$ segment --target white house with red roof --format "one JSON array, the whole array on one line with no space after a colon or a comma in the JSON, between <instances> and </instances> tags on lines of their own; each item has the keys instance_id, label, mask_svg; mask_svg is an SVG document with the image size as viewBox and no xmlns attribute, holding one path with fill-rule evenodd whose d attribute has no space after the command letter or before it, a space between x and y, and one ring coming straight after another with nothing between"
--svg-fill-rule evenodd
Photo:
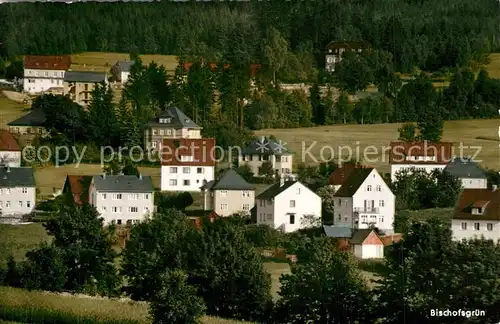
<instances>
[{"instance_id":1,"label":"white house with red roof","mask_svg":"<svg viewBox=\"0 0 500 324\"><path fill-rule=\"evenodd\" d=\"M71 67L71 58L69 55L55 56L40 56L26 55L24 58L24 74L23 87L24 91L32 94L41 93L52 88L63 88L65 72Z\"/></svg>"},{"instance_id":2,"label":"white house with red roof","mask_svg":"<svg viewBox=\"0 0 500 324\"><path fill-rule=\"evenodd\" d=\"M21 148L14 137L9 131L4 129L0 129L0 165L12 167L21 167Z\"/></svg>"}]
</instances>

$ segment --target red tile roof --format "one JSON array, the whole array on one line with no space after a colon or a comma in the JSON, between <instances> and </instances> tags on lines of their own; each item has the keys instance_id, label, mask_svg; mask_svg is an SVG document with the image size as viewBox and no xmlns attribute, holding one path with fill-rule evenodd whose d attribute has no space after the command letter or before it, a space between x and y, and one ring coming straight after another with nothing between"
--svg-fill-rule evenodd
<instances>
[{"instance_id":1,"label":"red tile roof","mask_svg":"<svg viewBox=\"0 0 500 324\"><path fill-rule=\"evenodd\" d=\"M75 203L80 205L84 203L88 202L88 197L82 197L82 195L89 189L85 187L84 183L86 179L89 180L88 178L92 176L71 175L67 175L66 181L62 192L68 191L72 193ZM89 182L88 184L90 184L90 180Z\"/></svg>"},{"instance_id":2,"label":"red tile roof","mask_svg":"<svg viewBox=\"0 0 500 324\"><path fill-rule=\"evenodd\" d=\"M13 136L9 131L4 129L0 129L0 151L21 151L21 148L14 137Z\"/></svg>"},{"instance_id":3,"label":"red tile roof","mask_svg":"<svg viewBox=\"0 0 500 324\"><path fill-rule=\"evenodd\" d=\"M453 219L476 220L500 220L500 189L493 190L491 189L464 189L460 195L453 213ZM472 208L479 208L478 206L484 207L482 215L478 215L472 214Z\"/></svg>"},{"instance_id":4,"label":"red tile roof","mask_svg":"<svg viewBox=\"0 0 500 324\"><path fill-rule=\"evenodd\" d=\"M355 168L360 168L364 166L357 165L353 163L345 163L343 166L338 168L329 175L327 182L328 185L342 185L347 179Z\"/></svg>"},{"instance_id":5,"label":"red tile roof","mask_svg":"<svg viewBox=\"0 0 500 324\"><path fill-rule=\"evenodd\" d=\"M162 165L183 166L215 166L216 160L216 143L214 138L193 139L183 138L178 139L163 139L162 154ZM188 157L192 157L191 161L186 160L182 161L182 156Z\"/></svg>"},{"instance_id":6,"label":"red tile roof","mask_svg":"<svg viewBox=\"0 0 500 324\"><path fill-rule=\"evenodd\" d=\"M398 242L402 239L402 234L397 233L399 234L395 234L385 235L380 237L385 247L386 246L391 245Z\"/></svg>"},{"instance_id":7,"label":"red tile roof","mask_svg":"<svg viewBox=\"0 0 500 324\"><path fill-rule=\"evenodd\" d=\"M24 58L24 68L31 69L37 69L60 70L68 70L71 65L71 56L67 55L57 56L39 56L25 55Z\"/></svg>"},{"instance_id":8,"label":"red tile roof","mask_svg":"<svg viewBox=\"0 0 500 324\"><path fill-rule=\"evenodd\" d=\"M452 158L453 143L447 142L434 143L425 141L423 142L410 142L398 141L390 143L391 149L389 153L389 160L390 164L447 164ZM433 160L418 160L419 157L425 158L429 158L433 157ZM409 157L417 157L417 159L412 159Z\"/></svg>"}]
</instances>

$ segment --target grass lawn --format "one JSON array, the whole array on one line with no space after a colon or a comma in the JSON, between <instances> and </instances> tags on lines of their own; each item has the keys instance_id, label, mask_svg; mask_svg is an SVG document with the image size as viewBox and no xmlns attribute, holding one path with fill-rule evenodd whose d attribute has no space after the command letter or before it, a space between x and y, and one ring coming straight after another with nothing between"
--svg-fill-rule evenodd
<instances>
[{"instance_id":1,"label":"grass lawn","mask_svg":"<svg viewBox=\"0 0 500 324\"><path fill-rule=\"evenodd\" d=\"M0 128L8 128L7 123L8 123L22 116L27 113L28 106L22 104L9 99L0 93Z\"/></svg>"},{"instance_id":2,"label":"grass lawn","mask_svg":"<svg viewBox=\"0 0 500 324\"><path fill-rule=\"evenodd\" d=\"M500 53L493 53L489 55L489 62L485 67L485 68L488 72L489 76L493 78L500 79Z\"/></svg>"},{"instance_id":3,"label":"grass lawn","mask_svg":"<svg viewBox=\"0 0 500 324\"><path fill-rule=\"evenodd\" d=\"M31 250L36 249L41 242L50 240L50 239L41 223L32 223L34 224L20 225L14 225L0 224L0 264L5 264L7 261L11 253L17 261L24 259L25 253Z\"/></svg>"},{"instance_id":4,"label":"grass lawn","mask_svg":"<svg viewBox=\"0 0 500 324\"><path fill-rule=\"evenodd\" d=\"M109 71L112 66L119 60L129 60L129 54L125 53L97 52L85 52L83 53L71 55L72 61L71 69L77 70ZM177 66L177 56L171 55L140 55L141 58L144 64L148 64L153 61L159 65L163 65L168 72L173 72Z\"/></svg>"},{"instance_id":5,"label":"grass lawn","mask_svg":"<svg viewBox=\"0 0 500 324\"><path fill-rule=\"evenodd\" d=\"M255 131L256 135L273 135L284 142L285 146L291 149L296 153L293 163L303 162L307 164L321 162L321 151L324 160L331 159L331 150L335 159L348 156L357 157L365 164L375 166L382 172L389 172L388 155L390 142L398 139L400 123L390 124L356 125L339 125L291 129L271 129ZM500 150L498 141L494 141L498 136L499 119L487 119L485 120L466 120L445 122L442 140L455 142L454 154L460 156L460 142L464 146L463 155L474 155L479 148L480 150L475 160L480 160L482 165L486 167L498 169L500 165ZM310 157L306 152L310 152L316 160ZM486 137L486 139L478 139L478 137Z\"/></svg>"}]
</instances>

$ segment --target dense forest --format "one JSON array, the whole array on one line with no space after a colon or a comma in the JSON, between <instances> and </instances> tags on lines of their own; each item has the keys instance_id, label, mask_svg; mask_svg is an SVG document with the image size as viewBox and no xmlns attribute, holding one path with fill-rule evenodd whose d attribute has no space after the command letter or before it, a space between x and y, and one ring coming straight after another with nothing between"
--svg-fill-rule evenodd
<instances>
[{"instance_id":1,"label":"dense forest","mask_svg":"<svg viewBox=\"0 0 500 324\"><path fill-rule=\"evenodd\" d=\"M184 55L199 55L219 61L238 62L264 62L263 41L270 27L275 27L288 41L293 52L307 51L315 55L315 65L322 67L324 62L322 52L330 41L350 40L354 41L365 40L375 48L392 53L396 70L409 73L416 67L430 72L446 67L462 66L473 60L483 59L486 53L496 50L498 46L499 2L494 0L444 0L440 1L420 0L339 0L293 1L272 0L266 1L232 2L193 2L183 3L167 1L148 3L106 3L88 2L69 5L61 3L27 3L5 4L0 7L0 28L1 55L10 58L17 55L71 53L91 51L133 52Z\"/></svg>"}]
</instances>

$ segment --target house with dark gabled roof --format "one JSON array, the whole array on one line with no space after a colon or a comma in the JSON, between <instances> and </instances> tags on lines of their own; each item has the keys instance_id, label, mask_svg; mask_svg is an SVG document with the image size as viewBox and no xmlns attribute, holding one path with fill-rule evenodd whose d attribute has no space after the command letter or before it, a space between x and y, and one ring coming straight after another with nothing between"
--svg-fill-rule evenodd
<instances>
[{"instance_id":1,"label":"house with dark gabled roof","mask_svg":"<svg viewBox=\"0 0 500 324\"><path fill-rule=\"evenodd\" d=\"M395 210L395 196L384 180L375 168L364 167L353 169L349 175L334 195L334 225L348 227L355 229L366 229L374 226L386 234L391 234L395 231L393 227Z\"/></svg>"},{"instance_id":2,"label":"house with dark gabled roof","mask_svg":"<svg viewBox=\"0 0 500 324\"><path fill-rule=\"evenodd\" d=\"M238 166L247 165L255 176L265 176L265 174L261 174L260 169L264 163L269 162L274 173L282 174L285 175L292 174L293 169L293 153L290 149L286 147L286 143L263 136L262 136L252 141L241 151L238 161Z\"/></svg>"},{"instance_id":3,"label":"house with dark gabled roof","mask_svg":"<svg viewBox=\"0 0 500 324\"><path fill-rule=\"evenodd\" d=\"M19 167L14 168L6 166L0 168L0 204L1 216L20 216L29 214L34 210L36 202L36 188L33 168Z\"/></svg>"},{"instance_id":4,"label":"house with dark gabled roof","mask_svg":"<svg viewBox=\"0 0 500 324\"><path fill-rule=\"evenodd\" d=\"M453 212L452 219L452 235L455 240L478 238L482 237L496 241L500 239L500 190L495 186L491 189L463 189L458 199Z\"/></svg>"},{"instance_id":5,"label":"house with dark gabled roof","mask_svg":"<svg viewBox=\"0 0 500 324\"><path fill-rule=\"evenodd\" d=\"M444 169L445 171L461 180L463 188L468 189L484 189L488 188L487 177L485 172L475 161L468 157L456 157L451 159L451 160Z\"/></svg>"},{"instance_id":6,"label":"house with dark gabled roof","mask_svg":"<svg viewBox=\"0 0 500 324\"><path fill-rule=\"evenodd\" d=\"M249 183L233 169L228 169L220 172L216 177L216 179L205 183L201 188L202 194L204 198L204 210L213 210L220 216L224 217L240 213L242 214L249 215L251 210L254 206L255 200L255 189L253 185Z\"/></svg>"},{"instance_id":7,"label":"house with dark gabled roof","mask_svg":"<svg viewBox=\"0 0 500 324\"><path fill-rule=\"evenodd\" d=\"M107 72L81 71L66 71L64 78L64 89L63 94L75 102L83 106L85 106L89 104L92 98L92 92L98 83L99 84L108 85Z\"/></svg>"},{"instance_id":8,"label":"house with dark gabled roof","mask_svg":"<svg viewBox=\"0 0 500 324\"><path fill-rule=\"evenodd\" d=\"M21 167L21 148L17 141L14 137L8 130L4 129L0 129L0 165L14 167Z\"/></svg>"},{"instance_id":9,"label":"house with dark gabled roof","mask_svg":"<svg viewBox=\"0 0 500 324\"><path fill-rule=\"evenodd\" d=\"M257 196L255 201L257 224L264 224L285 232L293 232L300 229L318 225L321 221L322 200L318 195L302 183L298 181L288 181L285 177L281 177L280 181L273 185Z\"/></svg>"},{"instance_id":10,"label":"house with dark gabled roof","mask_svg":"<svg viewBox=\"0 0 500 324\"><path fill-rule=\"evenodd\" d=\"M32 110L26 114L19 118L15 120L8 123L9 131L12 135L20 136L23 140L25 144L30 145L32 140L37 137L44 137L50 134L45 127L46 119L45 114L41 108L37 108Z\"/></svg>"},{"instance_id":11,"label":"house with dark gabled roof","mask_svg":"<svg viewBox=\"0 0 500 324\"><path fill-rule=\"evenodd\" d=\"M178 139L183 138L196 139L200 139L202 127L198 125L181 110L174 106L170 106L163 112L149 122L148 126L145 130L144 138L146 150L147 149L161 150L162 144L164 139Z\"/></svg>"}]
</instances>

